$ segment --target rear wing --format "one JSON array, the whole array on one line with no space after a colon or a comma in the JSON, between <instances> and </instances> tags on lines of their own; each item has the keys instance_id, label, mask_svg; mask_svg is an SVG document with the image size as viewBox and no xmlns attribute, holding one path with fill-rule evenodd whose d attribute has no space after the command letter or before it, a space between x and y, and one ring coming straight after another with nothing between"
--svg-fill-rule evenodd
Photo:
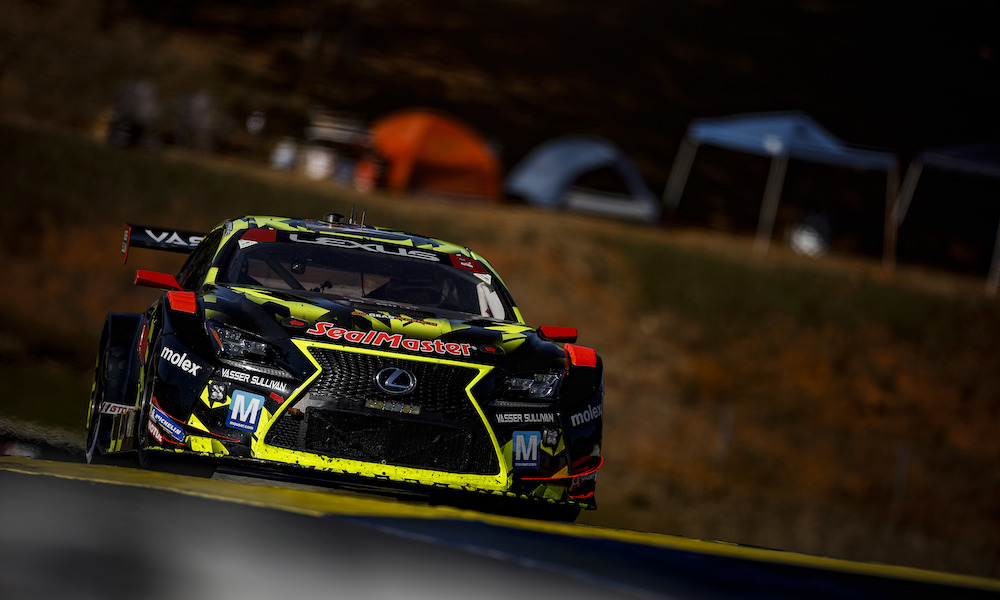
<instances>
[{"instance_id":1,"label":"rear wing","mask_svg":"<svg viewBox=\"0 0 1000 600\"><path fill-rule=\"evenodd\" d=\"M129 247L135 247L183 253L190 253L194 250L204 237L204 233L134 224L125 222L122 243L123 263L127 262Z\"/></svg>"}]
</instances>

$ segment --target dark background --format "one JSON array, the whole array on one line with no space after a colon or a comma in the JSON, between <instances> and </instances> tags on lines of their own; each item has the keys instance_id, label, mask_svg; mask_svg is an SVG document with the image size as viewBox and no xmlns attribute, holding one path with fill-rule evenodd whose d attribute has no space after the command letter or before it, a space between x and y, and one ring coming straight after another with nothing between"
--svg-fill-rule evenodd
<instances>
[{"instance_id":1,"label":"dark background","mask_svg":"<svg viewBox=\"0 0 1000 600\"><path fill-rule=\"evenodd\" d=\"M0 109L87 128L112 105L119 82L142 77L156 83L163 107L163 129L169 129L171 102L194 89L206 89L228 121L217 151L245 150L235 135L248 112L262 109L269 118L263 139L302 135L310 110L321 109L370 121L398 108L418 106L441 108L461 117L491 140L508 170L536 145L561 134L588 133L608 137L636 161L654 193L661 193L680 140L690 119L755 111L804 110L847 143L892 150L904 165L923 148L1000 140L1000 3L992 0L892 2L805 0L746 2L734 0L604 1L456 0L308 0L227 2L219 0L65 2L2 0L0 10L10 14L9 35L0 47ZM1000 213L1000 186L991 180L926 173L899 238L899 259L975 274L986 272ZM831 218L833 249L877 257L881 251L885 177L792 163L775 232L806 214L820 212ZM712 150L700 153L680 208L665 215L665 225L697 225L741 233L753 232L768 166L765 159Z\"/></svg>"}]
</instances>

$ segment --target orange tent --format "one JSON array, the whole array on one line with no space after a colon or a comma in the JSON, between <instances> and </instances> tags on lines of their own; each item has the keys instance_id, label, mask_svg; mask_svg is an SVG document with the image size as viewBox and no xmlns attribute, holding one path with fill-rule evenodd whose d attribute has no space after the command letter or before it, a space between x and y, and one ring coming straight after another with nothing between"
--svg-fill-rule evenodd
<instances>
[{"instance_id":1,"label":"orange tent","mask_svg":"<svg viewBox=\"0 0 1000 600\"><path fill-rule=\"evenodd\" d=\"M413 109L393 113L375 122L372 128L373 143L376 150L387 163L387 186L396 191L422 191L469 196L481 196L498 201L501 193L501 169L497 158L484 141L474 130L442 112Z\"/></svg>"}]
</instances>

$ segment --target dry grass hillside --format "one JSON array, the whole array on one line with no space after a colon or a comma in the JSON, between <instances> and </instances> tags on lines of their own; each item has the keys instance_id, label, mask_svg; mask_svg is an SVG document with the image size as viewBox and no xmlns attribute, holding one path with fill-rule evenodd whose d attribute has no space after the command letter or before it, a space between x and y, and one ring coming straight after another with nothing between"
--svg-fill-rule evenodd
<instances>
[{"instance_id":1,"label":"dry grass hillside","mask_svg":"<svg viewBox=\"0 0 1000 600\"><path fill-rule=\"evenodd\" d=\"M0 126L0 142L20 152L0 165L5 211L0 227L0 250L10 293L0 296L0 376L15 389L38 391L4 398L0 415L81 432L94 350L105 311L140 311L156 292L129 286L133 267L174 270L180 257L137 250L122 267L119 252L120 224L124 219L204 230L227 216L244 213L321 214L330 209L364 208L368 222L418 231L469 245L488 257L505 277L530 324L577 325L581 341L600 350L607 368L605 467L600 479L600 510L583 515L583 522L845 557L997 576L1000 572L1000 462L995 432L999 420L1000 346L996 336L1000 308L983 297L981 280L904 267L890 277L873 261L837 255L810 261L776 246L766 260L752 257L750 239L690 230L643 227L513 205L500 206L397 196L361 195L324 183L312 183L251 164L171 151L159 154L110 148L72 134L7 122Z\"/></svg>"}]
</instances>

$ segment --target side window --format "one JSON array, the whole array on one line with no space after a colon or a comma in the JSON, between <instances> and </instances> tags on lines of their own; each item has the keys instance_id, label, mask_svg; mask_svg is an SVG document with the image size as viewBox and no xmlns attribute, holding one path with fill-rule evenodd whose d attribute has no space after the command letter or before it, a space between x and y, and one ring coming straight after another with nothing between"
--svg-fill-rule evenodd
<instances>
[{"instance_id":1,"label":"side window","mask_svg":"<svg viewBox=\"0 0 1000 600\"><path fill-rule=\"evenodd\" d=\"M222 229L218 228L207 235L189 257L176 277L184 289L191 290L198 289L203 283L222 237Z\"/></svg>"}]
</instances>

